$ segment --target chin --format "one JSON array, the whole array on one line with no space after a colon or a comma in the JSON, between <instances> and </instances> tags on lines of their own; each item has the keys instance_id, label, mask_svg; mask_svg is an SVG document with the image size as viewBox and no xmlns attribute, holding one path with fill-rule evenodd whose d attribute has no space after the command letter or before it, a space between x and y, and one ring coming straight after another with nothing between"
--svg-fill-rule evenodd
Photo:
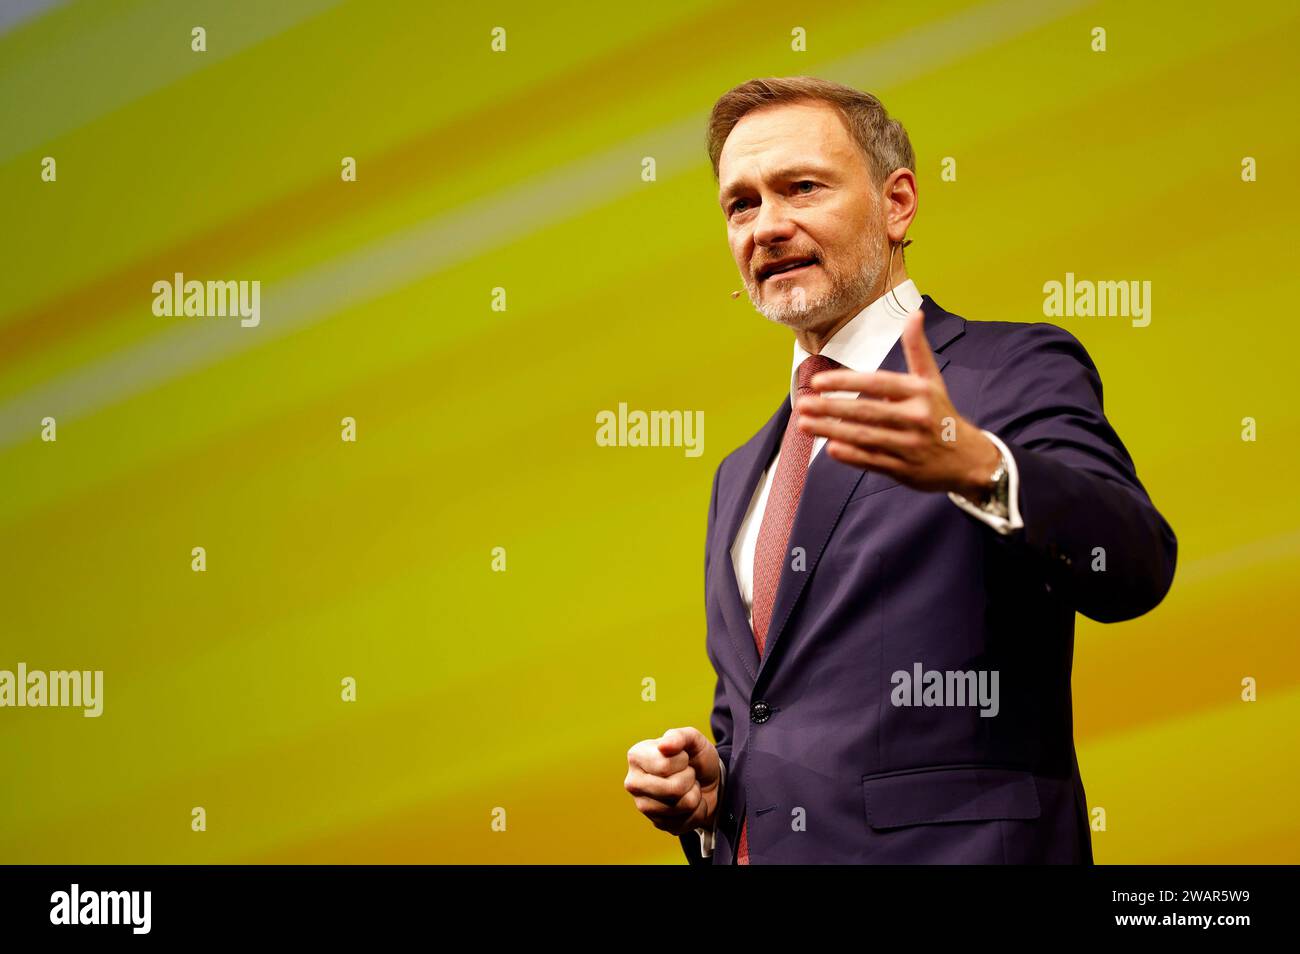
<instances>
[{"instance_id":1,"label":"chin","mask_svg":"<svg viewBox=\"0 0 1300 954\"><path fill-rule=\"evenodd\" d=\"M760 303L755 306L759 312L772 321L798 328L817 324L824 316L830 295L824 292L805 295L805 305L801 308L795 305L794 289L785 290L777 289L774 293L769 291Z\"/></svg>"},{"instance_id":2,"label":"chin","mask_svg":"<svg viewBox=\"0 0 1300 954\"><path fill-rule=\"evenodd\" d=\"M818 327L826 321L826 309L818 305L814 305L801 310L797 310L784 304L776 306L766 305L758 309L762 315L769 320L786 326L796 330L807 330Z\"/></svg>"}]
</instances>

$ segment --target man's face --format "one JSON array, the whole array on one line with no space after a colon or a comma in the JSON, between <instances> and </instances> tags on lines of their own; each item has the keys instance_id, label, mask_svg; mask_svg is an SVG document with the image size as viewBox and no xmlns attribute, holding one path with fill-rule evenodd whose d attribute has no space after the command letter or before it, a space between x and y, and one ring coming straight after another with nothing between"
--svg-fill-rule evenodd
<instances>
[{"instance_id":1,"label":"man's face","mask_svg":"<svg viewBox=\"0 0 1300 954\"><path fill-rule=\"evenodd\" d=\"M726 219L730 246L751 301L763 316L798 330L827 329L862 309L882 291L879 286L888 250L883 214L885 204L874 188L867 160L832 107L814 101L769 106L746 114L729 133L719 160L720 202ZM785 273L767 274L773 263L810 259L815 262Z\"/></svg>"}]
</instances>

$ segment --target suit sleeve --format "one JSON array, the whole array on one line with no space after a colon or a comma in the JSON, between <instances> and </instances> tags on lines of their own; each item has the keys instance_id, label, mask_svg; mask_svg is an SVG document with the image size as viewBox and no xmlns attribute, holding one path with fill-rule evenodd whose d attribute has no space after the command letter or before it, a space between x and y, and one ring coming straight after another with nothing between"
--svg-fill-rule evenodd
<instances>
[{"instance_id":1,"label":"suit sleeve","mask_svg":"<svg viewBox=\"0 0 1300 954\"><path fill-rule=\"evenodd\" d=\"M724 766L728 763L732 744L733 728L730 706L728 702L722 677L720 672L717 677L712 709L709 721L711 730L720 760ZM707 581L709 570L709 560L717 507L717 491L721 467L721 463L714 477L708 514L706 537L705 572L705 591L707 600ZM711 864L710 858L702 855L701 840L697 830L692 830L679 836L684 851L690 864ZM721 800L722 789L720 785L718 795Z\"/></svg>"},{"instance_id":2,"label":"suit sleeve","mask_svg":"<svg viewBox=\"0 0 1300 954\"><path fill-rule=\"evenodd\" d=\"M1024 548L1054 593L1090 619L1111 622L1134 618L1156 607L1172 584L1176 561L1176 538L1169 524L1157 510L1139 480L1131 457L1103 413L1101 376L1082 344L1068 331L1047 323L1034 323L1009 336L982 387L978 405L979 425L998 435L1013 456L1018 473L1018 504L1024 527L1002 539L1009 546Z\"/></svg>"}]
</instances>

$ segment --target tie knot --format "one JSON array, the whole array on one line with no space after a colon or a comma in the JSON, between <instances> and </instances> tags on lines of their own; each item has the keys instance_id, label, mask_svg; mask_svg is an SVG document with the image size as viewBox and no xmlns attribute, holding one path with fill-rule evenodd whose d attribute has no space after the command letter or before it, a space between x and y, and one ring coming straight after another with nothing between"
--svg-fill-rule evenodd
<instances>
[{"instance_id":1,"label":"tie knot","mask_svg":"<svg viewBox=\"0 0 1300 954\"><path fill-rule=\"evenodd\" d=\"M797 372L797 389L800 394L810 394L814 391L810 383L813 376L824 371L828 371L842 367L839 363L823 355L818 354L807 357L799 366Z\"/></svg>"}]
</instances>

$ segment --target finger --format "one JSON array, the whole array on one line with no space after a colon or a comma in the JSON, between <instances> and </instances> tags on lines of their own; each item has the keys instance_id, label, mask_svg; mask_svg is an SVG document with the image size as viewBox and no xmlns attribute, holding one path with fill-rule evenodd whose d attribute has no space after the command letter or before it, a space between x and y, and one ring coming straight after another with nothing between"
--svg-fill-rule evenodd
<instances>
[{"instance_id":1,"label":"finger","mask_svg":"<svg viewBox=\"0 0 1300 954\"><path fill-rule=\"evenodd\" d=\"M830 440L847 443L862 449L894 456L902 463L919 443L917 432L877 427L822 417L801 417L798 424L799 429L807 433L826 437Z\"/></svg>"},{"instance_id":2,"label":"finger","mask_svg":"<svg viewBox=\"0 0 1300 954\"><path fill-rule=\"evenodd\" d=\"M940 377L938 366L932 350L924 331L924 312L918 309L907 318L902 334L902 342L908 368L910 372L923 378L936 379Z\"/></svg>"},{"instance_id":3,"label":"finger","mask_svg":"<svg viewBox=\"0 0 1300 954\"><path fill-rule=\"evenodd\" d=\"M624 781L624 787L630 794L650 796L663 800L672 801L682 796L697 781L693 770L689 766L683 770L663 776L633 766L629 769Z\"/></svg>"},{"instance_id":4,"label":"finger","mask_svg":"<svg viewBox=\"0 0 1300 954\"><path fill-rule=\"evenodd\" d=\"M634 796L643 796L653 798L666 804L675 804L699 784L693 770L689 767L668 777L661 777L635 769L631 770L625 780L625 789Z\"/></svg>"},{"instance_id":5,"label":"finger","mask_svg":"<svg viewBox=\"0 0 1300 954\"><path fill-rule=\"evenodd\" d=\"M919 428L925 424L925 418L919 407L907 401L892 401L869 398L837 398L806 396L800 398L795 409L801 417L831 417L863 423L902 428Z\"/></svg>"},{"instance_id":6,"label":"finger","mask_svg":"<svg viewBox=\"0 0 1300 954\"><path fill-rule=\"evenodd\" d=\"M873 373L869 372L859 372L846 369L819 372L810 379L810 385L818 392L835 391L857 392L864 389L870 381Z\"/></svg>"},{"instance_id":7,"label":"finger","mask_svg":"<svg viewBox=\"0 0 1300 954\"><path fill-rule=\"evenodd\" d=\"M626 785L638 810L652 820L657 827L670 831L689 823L704 805L704 794L700 785L692 779L690 786L679 794L680 788L673 788L663 794L647 794L638 787L647 780L635 780ZM661 785L667 780L648 780L649 785Z\"/></svg>"},{"instance_id":8,"label":"finger","mask_svg":"<svg viewBox=\"0 0 1300 954\"><path fill-rule=\"evenodd\" d=\"M833 391L847 391L860 392L876 397L895 399L903 399L923 393L926 389L925 381L912 374L887 371L878 371L866 374L840 371L827 371L813 376L811 383L815 390L822 392Z\"/></svg>"},{"instance_id":9,"label":"finger","mask_svg":"<svg viewBox=\"0 0 1300 954\"><path fill-rule=\"evenodd\" d=\"M699 730L693 727L685 727L671 729L664 733L659 742L660 752L666 756L671 756L683 751L687 754L688 760L692 760L708 748L708 741Z\"/></svg>"},{"instance_id":10,"label":"finger","mask_svg":"<svg viewBox=\"0 0 1300 954\"><path fill-rule=\"evenodd\" d=\"M658 746L658 740L648 740L647 742L639 743L628 751L628 763L630 767L661 777L668 777L686 768L689 763L689 756L683 751L671 756L664 756Z\"/></svg>"},{"instance_id":11,"label":"finger","mask_svg":"<svg viewBox=\"0 0 1300 954\"><path fill-rule=\"evenodd\" d=\"M703 802L702 794L697 787L674 805L667 805L657 800L644 797L634 797L634 803L639 811L653 822L658 829L673 830L689 822L696 814Z\"/></svg>"}]
</instances>

